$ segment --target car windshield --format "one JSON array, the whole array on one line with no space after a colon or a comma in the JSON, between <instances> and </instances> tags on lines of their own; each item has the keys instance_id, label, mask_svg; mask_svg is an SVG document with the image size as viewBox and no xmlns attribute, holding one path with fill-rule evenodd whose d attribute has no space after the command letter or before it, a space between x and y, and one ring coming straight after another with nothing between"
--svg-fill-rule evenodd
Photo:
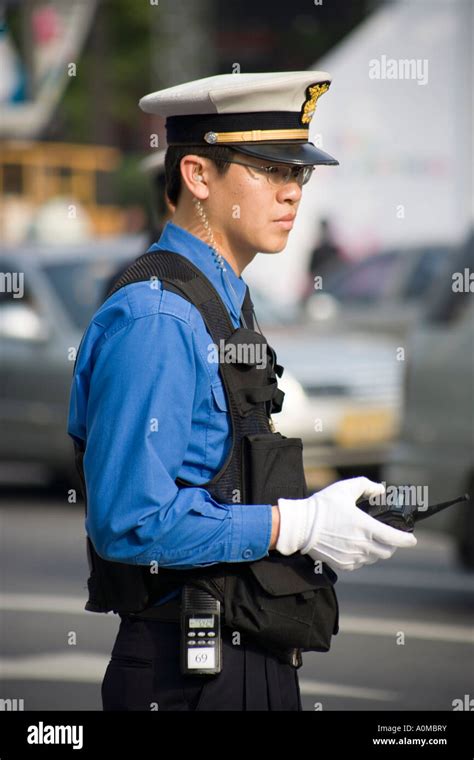
<instances>
[{"instance_id":1,"label":"car windshield","mask_svg":"<svg viewBox=\"0 0 474 760\"><path fill-rule=\"evenodd\" d=\"M50 263L44 265L43 269L60 301L67 311L70 318L75 327L81 330L85 329L94 313L100 304L105 298L112 279L121 272L125 264L119 260L101 258L99 259Z\"/></svg>"},{"instance_id":2,"label":"car windshield","mask_svg":"<svg viewBox=\"0 0 474 760\"><path fill-rule=\"evenodd\" d=\"M397 269L400 265L400 256L398 252L392 251L373 256L362 262L348 266L344 271L340 272L329 278L325 289L343 302L351 302L370 303L382 300L384 294L394 277Z\"/></svg>"},{"instance_id":3,"label":"car windshield","mask_svg":"<svg viewBox=\"0 0 474 760\"><path fill-rule=\"evenodd\" d=\"M474 231L458 249L454 249L449 257L445 257L445 266L438 279L437 288L432 294L424 316L427 322L450 323L460 318L471 303L472 294L470 280L470 274L474 267ZM469 281L466 283L466 273Z\"/></svg>"},{"instance_id":4,"label":"car windshield","mask_svg":"<svg viewBox=\"0 0 474 760\"><path fill-rule=\"evenodd\" d=\"M447 257L452 253L452 249L448 247L433 248L423 249L418 256L416 264L407 282L405 283L401 296L403 300L414 300L424 296L428 293L434 281L442 274Z\"/></svg>"}]
</instances>

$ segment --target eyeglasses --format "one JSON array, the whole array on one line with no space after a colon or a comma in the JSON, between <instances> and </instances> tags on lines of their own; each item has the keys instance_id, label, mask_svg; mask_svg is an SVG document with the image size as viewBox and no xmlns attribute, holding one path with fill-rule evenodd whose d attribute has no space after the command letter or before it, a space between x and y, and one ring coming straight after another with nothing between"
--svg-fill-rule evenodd
<instances>
[{"instance_id":1,"label":"eyeglasses","mask_svg":"<svg viewBox=\"0 0 474 760\"><path fill-rule=\"evenodd\" d=\"M226 163L232 163L244 166L258 172L262 173L266 176L269 183L275 186L281 186L291 181L296 181L301 186L305 185L310 179L315 168L314 166L308 165L301 166L291 165L287 167L279 166L274 166L260 167L240 161L226 159Z\"/></svg>"}]
</instances>

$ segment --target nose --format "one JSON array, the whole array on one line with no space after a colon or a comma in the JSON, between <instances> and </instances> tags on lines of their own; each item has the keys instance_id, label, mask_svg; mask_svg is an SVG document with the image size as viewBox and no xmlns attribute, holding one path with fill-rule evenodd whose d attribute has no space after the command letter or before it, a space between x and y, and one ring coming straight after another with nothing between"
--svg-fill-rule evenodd
<instances>
[{"instance_id":1,"label":"nose","mask_svg":"<svg viewBox=\"0 0 474 760\"><path fill-rule=\"evenodd\" d=\"M296 180L291 180L278 188L277 195L277 201L282 203L288 200L293 201L291 202L296 203L301 200L302 192L302 188Z\"/></svg>"}]
</instances>

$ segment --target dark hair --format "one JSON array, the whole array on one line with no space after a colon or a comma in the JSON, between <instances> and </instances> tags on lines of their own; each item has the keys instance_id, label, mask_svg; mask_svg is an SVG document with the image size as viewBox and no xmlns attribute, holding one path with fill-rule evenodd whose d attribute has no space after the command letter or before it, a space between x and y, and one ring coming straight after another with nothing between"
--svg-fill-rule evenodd
<instances>
[{"instance_id":1,"label":"dark hair","mask_svg":"<svg viewBox=\"0 0 474 760\"><path fill-rule=\"evenodd\" d=\"M181 189L181 178L180 163L182 158L187 155L194 154L212 160L216 166L218 173L224 175L227 171L230 164L226 162L233 157L233 150L225 146L206 146L196 145L176 146L170 145L167 149L165 157L166 192L172 204L177 205Z\"/></svg>"},{"instance_id":2,"label":"dark hair","mask_svg":"<svg viewBox=\"0 0 474 760\"><path fill-rule=\"evenodd\" d=\"M162 220L164 216L168 213L168 208L165 197L166 186L164 170L156 172L151 179L153 190L153 205L156 214L159 220Z\"/></svg>"}]
</instances>

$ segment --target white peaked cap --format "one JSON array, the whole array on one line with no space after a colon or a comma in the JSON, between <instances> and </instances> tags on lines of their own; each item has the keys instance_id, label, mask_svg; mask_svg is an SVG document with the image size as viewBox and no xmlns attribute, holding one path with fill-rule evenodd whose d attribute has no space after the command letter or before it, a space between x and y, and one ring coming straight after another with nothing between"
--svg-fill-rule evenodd
<instances>
[{"instance_id":1,"label":"white peaked cap","mask_svg":"<svg viewBox=\"0 0 474 760\"><path fill-rule=\"evenodd\" d=\"M168 145L224 145L254 156L296 164L338 164L337 160L308 141L309 125L315 112L317 99L330 87L331 79L327 72L306 70L289 72L221 74L185 83L148 94L140 99L139 104L143 111L165 117Z\"/></svg>"}]
</instances>

